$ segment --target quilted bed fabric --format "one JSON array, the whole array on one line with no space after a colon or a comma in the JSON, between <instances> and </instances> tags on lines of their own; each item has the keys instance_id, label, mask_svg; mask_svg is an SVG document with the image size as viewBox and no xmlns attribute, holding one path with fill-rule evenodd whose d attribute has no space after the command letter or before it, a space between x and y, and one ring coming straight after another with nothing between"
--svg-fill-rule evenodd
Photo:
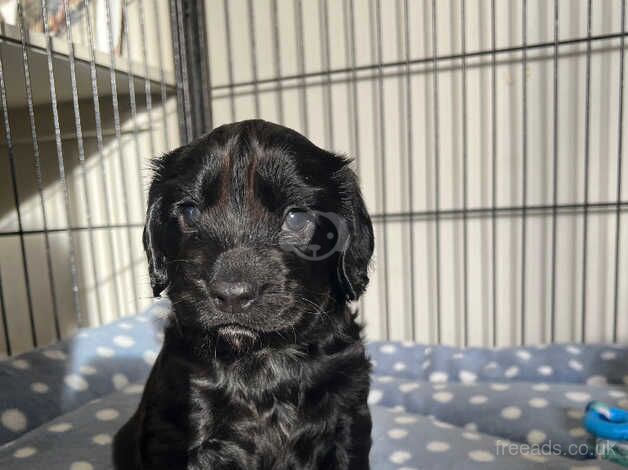
<instances>
[{"instance_id":1,"label":"quilted bed fabric","mask_svg":"<svg viewBox=\"0 0 628 470\"><path fill-rule=\"evenodd\" d=\"M607 461L593 460L596 453L596 441L582 426L583 409L590 400L599 400L614 406L628 408L628 347L624 345L577 345L573 344L493 349L419 345L411 343L370 343L369 348L374 365L374 371L369 401L375 417L375 451L373 455L374 468L513 468L600 469L620 467Z\"/></svg>"},{"instance_id":2,"label":"quilted bed fabric","mask_svg":"<svg viewBox=\"0 0 628 470\"><path fill-rule=\"evenodd\" d=\"M374 423L371 459L373 469L397 470L426 469L510 469L549 468L572 470L614 469L620 467L606 461L594 460L595 441L582 427L581 420L586 403L593 399L628 408L628 347L617 345L556 345L537 347L492 349L433 346L394 342L372 342L367 346L375 367L369 399ZM111 441L114 433L128 418L137 406L146 377L160 347L163 318L169 306L163 300L144 313L123 319L106 326L83 331L72 340L22 355L0 364L0 443L0 468L18 469L77 470L110 469Z\"/></svg>"},{"instance_id":3,"label":"quilted bed fabric","mask_svg":"<svg viewBox=\"0 0 628 470\"><path fill-rule=\"evenodd\" d=\"M90 401L114 392L130 383L143 383L160 348L163 317L168 310L168 303L158 302L141 314L127 317L102 327L81 330L74 338L49 347L36 349L0 363L0 444L10 441L58 416L76 409Z\"/></svg>"}]
</instances>

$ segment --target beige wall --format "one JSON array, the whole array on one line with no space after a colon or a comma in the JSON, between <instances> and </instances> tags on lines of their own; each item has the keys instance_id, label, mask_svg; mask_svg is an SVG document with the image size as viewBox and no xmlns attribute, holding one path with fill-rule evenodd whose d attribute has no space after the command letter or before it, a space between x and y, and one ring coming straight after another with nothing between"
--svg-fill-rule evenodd
<instances>
[{"instance_id":1,"label":"beige wall","mask_svg":"<svg viewBox=\"0 0 628 470\"><path fill-rule=\"evenodd\" d=\"M346 72L307 78L304 100L299 79L268 83L259 86L259 114L255 109L255 90L248 84L214 93L215 124L257 116L278 121L305 133L316 143L356 158L366 200L372 214L435 210L435 132L432 63L412 65L409 91L405 85L405 66L383 68L383 110L379 109L378 69L357 73L357 82ZM527 217L526 259L522 262L522 217L501 216L496 223L496 283L493 287L491 218L469 218L467 239L469 340L472 345L492 344L493 315L497 316L497 345L518 343L520 336L521 298L525 296L525 332L528 343L549 341L552 258L552 214ZM498 207L522 206L523 88L522 53L516 52L497 55L496 80L496 168L492 164L492 129L491 55L468 59L466 77L468 177L467 206L473 208L491 207L491 178L495 170ZM427 342L436 340L436 241L434 220L377 223L377 246L371 285L362 305L369 338L385 338L385 258L388 272L388 304L391 338L410 339L413 315L417 340ZM618 127L619 40L595 41L591 58L589 202L608 202L616 199ZM558 202L566 204L584 202L586 42L560 48L558 64ZM545 205L553 203L553 47L529 50L525 75L527 86L527 205ZM438 85L439 115L440 209L463 207L463 76L461 59L439 61ZM586 307L586 341L609 341L612 336L616 215L611 212L588 216ZM216 86L253 80L247 0L206 1L212 83ZM583 216L561 215L557 219L556 288L557 341L580 340L583 256ZM305 72L351 67L350 42L347 38L349 0L302 1ZM451 344L463 344L464 329L463 222L459 216L440 221L440 273L442 340ZM274 53L272 0L253 1L258 78L275 78L275 60L279 59L281 75L299 74L299 53L294 0L277 0L279 55ZM382 0L382 62L391 62L432 57L432 1L408 0L409 52L405 49L403 0ZM356 63L360 66L378 63L374 0L354 0ZM461 0L437 0L436 36L439 56L461 53ZM466 0L466 50L475 51L491 49L491 0ZM522 45L522 1L498 0L495 4L497 49ZM528 0L527 43L554 42L553 1ZM586 0L559 0L559 40L587 37ZM621 23L621 0L593 0L592 36L618 33ZM622 230L618 339L628 341L628 230ZM321 29L321 6L328 7L330 56L326 64ZM406 105L412 108L412 174L408 167ZM228 3L232 73L230 78L225 7ZM522 264L526 264L525 293L521 289ZM355 122L359 132L359 149L352 136ZM304 129L302 114L304 108L310 128ZM333 123L333 142L325 126ZM414 257L410 258L411 231L413 235ZM626 187L628 173L624 167L622 184ZM355 89L358 106L350 104ZM496 312L492 308L493 290L496 294ZM408 281L414 268L414 286Z\"/></svg>"}]
</instances>

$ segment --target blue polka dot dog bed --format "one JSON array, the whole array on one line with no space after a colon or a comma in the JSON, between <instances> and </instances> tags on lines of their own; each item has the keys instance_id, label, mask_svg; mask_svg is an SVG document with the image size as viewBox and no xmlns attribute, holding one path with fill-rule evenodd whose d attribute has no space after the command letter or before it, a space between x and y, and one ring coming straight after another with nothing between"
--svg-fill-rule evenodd
<instances>
[{"instance_id":1,"label":"blue polka dot dog bed","mask_svg":"<svg viewBox=\"0 0 628 470\"><path fill-rule=\"evenodd\" d=\"M571 469L612 469L621 467L606 461L594 460L595 441L582 426L583 409L590 400L599 400L614 406L628 408L628 347L615 345L556 345L541 347L491 349L419 345L410 343L374 342L368 346L374 365L370 403L374 421L372 458L372 469L521 469L538 468ZM82 470L111 468L111 437L136 409L147 375L160 347L163 316L168 310L167 302L159 302L144 313L118 321L106 326L83 331L72 340L24 354L0 364L0 468L30 470L40 468Z\"/></svg>"}]
</instances>

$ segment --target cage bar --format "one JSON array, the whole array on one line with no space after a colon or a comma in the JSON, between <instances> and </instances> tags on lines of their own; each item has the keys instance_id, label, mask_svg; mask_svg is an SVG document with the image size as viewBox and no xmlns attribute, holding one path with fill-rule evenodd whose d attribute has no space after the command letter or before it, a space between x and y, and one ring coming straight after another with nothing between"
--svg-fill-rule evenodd
<instances>
[{"instance_id":1,"label":"cage bar","mask_svg":"<svg viewBox=\"0 0 628 470\"><path fill-rule=\"evenodd\" d=\"M185 54L185 37L181 38L181 33L183 26L183 22L181 18L182 13L182 9L180 4L181 0L170 0L169 4L170 8L170 19L172 35L174 63L176 77L177 95L177 114L179 126L179 133L184 141L192 141L192 135L191 115L189 103L187 73L187 62ZM230 50L227 43L228 52Z\"/></svg>"},{"instance_id":2,"label":"cage bar","mask_svg":"<svg viewBox=\"0 0 628 470\"><path fill-rule=\"evenodd\" d=\"M226 30L225 47L227 52L228 74L228 82L233 84L234 80L233 53L231 29L230 10L230 4L229 0L224 0L223 3L225 22L225 32ZM236 119L235 108L234 87L230 85L229 90L230 116L232 122Z\"/></svg>"},{"instance_id":3,"label":"cage bar","mask_svg":"<svg viewBox=\"0 0 628 470\"><path fill-rule=\"evenodd\" d=\"M160 104L162 108L162 122L166 148L170 150L170 141L168 133L168 127L166 111L167 99L167 93L165 81L165 76L163 60L164 49L163 48L160 34L157 34L157 42L156 40L159 69L159 74L160 80L159 84L160 88ZM156 24L161 24L161 20L159 12L159 8L152 8ZM211 108L211 98L210 100L209 104L210 128L211 126L211 119L212 113ZM209 96L211 97L211 86L209 86ZM171 33L175 35L176 31ZM144 0L139 0L143 3Z\"/></svg>"},{"instance_id":4,"label":"cage bar","mask_svg":"<svg viewBox=\"0 0 628 470\"><path fill-rule=\"evenodd\" d=\"M436 259L435 263L436 267L435 272L436 296L436 336L436 343L441 345L442 341L441 321L442 317L441 304L441 239L440 216L441 212L440 205L440 174L439 111L438 63L437 18L436 0L432 0L432 49L433 55L432 59L433 75L432 79L434 142L434 162L435 216L434 222L435 230L435 255Z\"/></svg>"},{"instance_id":5,"label":"cage bar","mask_svg":"<svg viewBox=\"0 0 628 470\"><path fill-rule=\"evenodd\" d=\"M527 176L528 170L528 129L527 125L528 113L528 94L527 71L528 64L526 44L527 44L527 17L528 13L527 4L527 0L522 0L522 59L521 63L522 77L522 170L521 178L522 180L522 198L523 210L521 224L521 271L520 288L521 302L520 325L520 336L522 345L526 345L526 276L527 272L526 268L527 262L527 216L528 186Z\"/></svg>"},{"instance_id":6,"label":"cage bar","mask_svg":"<svg viewBox=\"0 0 628 470\"><path fill-rule=\"evenodd\" d=\"M41 12L44 31L46 38L46 46L49 88L50 89L53 120L59 175L63 191L63 195L67 226L71 226L71 206L66 177L59 119L55 80L53 68L51 45L51 40L48 28L48 19L46 4L48 0L43 0L41 4ZM69 257L74 305L77 327L80 328L83 323L78 282L78 276L75 251L76 241L73 236L73 232L68 231L69 241ZM58 316L55 316L54 320L55 332L58 340L61 338L60 326Z\"/></svg>"},{"instance_id":7,"label":"cage bar","mask_svg":"<svg viewBox=\"0 0 628 470\"><path fill-rule=\"evenodd\" d=\"M53 314L57 320L59 314L58 311L56 292L52 264L48 226L47 214L43 192L43 181L41 169L41 161L34 110L29 59L30 51L27 44L27 31L25 31L23 12L21 3L18 3L18 27L20 35L22 56L22 62L24 74L24 83L27 99L27 103L31 136L33 148L34 167L41 210L42 210L42 221L44 232L44 241L48 273L49 284L51 291ZM31 309L29 318L34 348L38 346L37 335L34 314L34 310ZM17 186L17 179L13 178L14 186ZM26 288L30 291L30 285Z\"/></svg>"},{"instance_id":8,"label":"cage bar","mask_svg":"<svg viewBox=\"0 0 628 470\"><path fill-rule=\"evenodd\" d=\"M116 272L117 266L116 259L114 253L113 222L113 214L110 203L110 196L108 188L113 187L108 184L104 159L105 155L100 104L100 100L96 68L96 51L94 41L93 29L90 15L86 14L86 20L88 39L88 46L90 53L90 74L92 98L96 131L96 137L100 178L103 189L103 199L105 212L105 216L109 229L105 228L108 232L107 243L112 272ZM119 286L119 283L114 281L114 286L117 298L122 300L122 293ZM89 12L90 0L84 0L85 9Z\"/></svg>"},{"instance_id":9,"label":"cage bar","mask_svg":"<svg viewBox=\"0 0 628 470\"><path fill-rule=\"evenodd\" d=\"M559 168L558 161L558 93L559 73L558 62L559 40L559 0L554 0L554 44L553 67L553 167L552 194L554 207L552 211L552 253L551 258L552 269L551 273L550 314L550 341L554 342L556 338L556 275L557 253L557 227L558 223L557 216L558 190L558 172Z\"/></svg>"},{"instance_id":10,"label":"cage bar","mask_svg":"<svg viewBox=\"0 0 628 470\"><path fill-rule=\"evenodd\" d=\"M144 86L145 102L147 113L148 123L148 131L150 132L149 141L149 149L151 157L155 156L155 146L153 133L154 123L152 100L152 91L151 82L148 78L149 74L148 69L148 62L146 46L146 37L144 7L144 0L137 0L138 10L138 20L140 32L140 45L142 58L144 78ZM142 193L142 205L145 211L146 207L145 198ZM162 132L167 135L167 128L165 125ZM134 128L134 132L140 131L136 125ZM128 51L129 60L131 54Z\"/></svg>"},{"instance_id":11,"label":"cage bar","mask_svg":"<svg viewBox=\"0 0 628 470\"><path fill-rule=\"evenodd\" d=\"M332 108L332 87L331 74L327 73L324 77L323 86L323 107L326 115L325 124L325 147L335 150L334 127L333 123L334 115ZM330 67L330 50L328 0L319 0L319 19L320 34L322 41L322 63L323 69L329 71Z\"/></svg>"},{"instance_id":12,"label":"cage bar","mask_svg":"<svg viewBox=\"0 0 628 470\"><path fill-rule=\"evenodd\" d=\"M273 60L275 76L278 78L282 76L280 49L280 28L278 16L278 9L277 0L271 0L271 19L272 25L271 29L272 33L273 51ZM278 122L282 125L285 121L284 109L283 90L282 82L281 80L277 82L278 84L276 94L276 104L278 115Z\"/></svg>"},{"instance_id":13,"label":"cage bar","mask_svg":"<svg viewBox=\"0 0 628 470\"><path fill-rule=\"evenodd\" d=\"M491 213L491 260L492 290L491 294L492 306L492 346L497 347L497 257L498 253L497 234L497 123L497 91L496 84L497 80L496 75L497 62L496 39L496 9L495 0L491 0L491 106Z\"/></svg>"},{"instance_id":14,"label":"cage bar","mask_svg":"<svg viewBox=\"0 0 628 470\"><path fill-rule=\"evenodd\" d=\"M304 76L305 72L305 64L306 57L304 43L304 36L303 13L302 0L296 0L295 9L295 25L297 49L297 64L299 73L302 77L299 83L300 116L301 124L301 128L307 136L309 133L308 103L306 81Z\"/></svg>"},{"instance_id":15,"label":"cage bar","mask_svg":"<svg viewBox=\"0 0 628 470\"><path fill-rule=\"evenodd\" d=\"M251 66L251 71L254 83L253 88L254 110L255 116L260 116L259 87L257 83L258 78L257 49L255 15L253 0L247 0L247 8L249 31L249 42Z\"/></svg>"},{"instance_id":16,"label":"cage bar","mask_svg":"<svg viewBox=\"0 0 628 470\"><path fill-rule=\"evenodd\" d=\"M585 119L584 140L585 138L584 161L584 205L583 222L582 271L581 294L581 319L579 340L584 343L586 339L587 288L588 247L589 183L590 143L590 107L591 85L591 39L592 17L592 1L588 0L587 7L587 38L589 39L586 43L587 50L586 55L586 72Z\"/></svg>"},{"instance_id":17,"label":"cage bar","mask_svg":"<svg viewBox=\"0 0 628 470\"><path fill-rule=\"evenodd\" d=\"M238 82L229 82L225 84L216 85L212 86L212 91L250 87L255 84L260 85L296 80L320 78L328 74L333 75L341 75L353 72L351 67L341 67L328 70L322 70L264 78L256 81L247 80ZM593 35L589 38L576 37L559 41L559 47L588 43L593 44L621 38L627 36L628 32ZM488 57L494 54L501 55L523 52L523 46L510 46L506 47L469 51L464 55L466 59ZM462 59L463 55L459 53L449 53L451 54L435 55L410 60L410 65L427 65L437 62L449 62ZM405 66L405 61L390 61L378 63L359 65L355 67L355 72L363 72L372 71L377 73L378 69L398 68ZM528 44L525 48L528 52L540 49L554 48L554 41Z\"/></svg>"},{"instance_id":18,"label":"cage bar","mask_svg":"<svg viewBox=\"0 0 628 470\"><path fill-rule=\"evenodd\" d=\"M71 15L65 15L66 29L66 37L69 51L68 58L72 91L72 100L75 123L76 140L83 185L83 196L86 202L86 217L89 245L89 249L91 257L92 273L95 285L97 284L98 274L94 236L92 225L93 223L91 212L91 208L94 202L89 195L85 157L85 152L78 94L78 86L76 78L76 69ZM104 324L103 317L103 305L100 290L96 285L95 292L98 311L97 312L100 324ZM69 11L68 0L64 0L64 5L65 11ZM63 134L59 137L63 140ZM47 2L43 1L42 6ZM43 12L44 17L48 16Z\"/></svg>"},{"instance_id":19,"label":"cage bar","mask_svg":"<svg viewBox=\"0 0 628 470\"><path fill-rule=\"evenodd\" d=\"M405 102L405 131L407 167L408 205L409 211L413 213L414 207L413 174L414 174L413 165L414 150L413 141L413 120L412 87L410 68L411 53L410 46L410 32L409 17L410 13L408 0L404 0L403 15L403 29L404 33L403 37L406 61L405 72L405 89L406 93ZM409 237L409 281L405 287L409 293L410 298L411 328L411 340L417 340L416 323L415 275L415 255L414 246L415 242L413 222L410 221L408 233ZM400 106L400 110L404 107Z\"/></svg>"},{"instance_id":20,"label":"cage bar","mask_svg":"<svg viewBox=\"0 0 628 470\"><path fill-rule=\"evenodd\" d=\"M617 194L616 198L618 202L621 201L622 195L623 159L623 130L624 108L623 104L624 94L624 72L625 50L625 41L623 37L620 40L620 45L619 52L620 56L619 75L619 88L618 92L619 96L618 125L617 173ZM618 204L615 214L615 251L614 274L613 309L612 325L613 323L612 342L618 342L620 272L619 266L622 253L621 234L621 218L620 207ZM621 13L621 29L622 35L625 31L626 0L622 0Z\"/></svg>"},{"instance_id":21,"label":"cage bar","mask_svg":"<svg viewBox=\"0 0 628 470\"><path fill-rule=\"evenodd\" d=\"M462 186L463 200L463 219L462 217L463 228L463 310L462 314L463 318L462 326L463 336L463 345L466 347L469 343L469 337L468 296L468 229L467 210L468 174L467 121L467 72L466 49L466 19L465 0L461 0L461 43L462 63L461 67L462 79L462 152L463 182Z\"/></svg>"},{"instance_id":22,"label":"cage bar","mask_svg":"<svg viewBox=\"0 0 628 470\"><path fill-rule=\"evenodd\" d=\"M386 150L385 129L385 123L384 119L385 113L384 82L383 69L379 66L377 81L377 108L378 118L373 122L378 124L378 129L373 130L378 134L378 147L379 151L376 158L379 162L380 178L381 182L380 193L380 198L382 210L386 213L387 207L387 181L386 162L384 156ZM383 269L384 309L386 338L389 339L391 335L389 293L388 247L387 220L383 218L382 223L382 235L381 242L383 246L382 250L384 254L382 258ZM381 2L380 0L375 0L376 53L378 63L382 64L383 52Z\"/></svg>"},{"instance_id":23,"label":"cage bar","mask_svg":"<svg viewBox=\"0 0 628 470\"><path fill-rule=\"evenodd\" d=\"M138 137L139 127L137 121L137 107L136 100L135 83L133 71L133 64L131 52L128 27L129 27L128 11L129 0L123 0L121 5L123 29L122 30L122 41L126 46L126 52L128 60L127 77L129 84L129 103L131 115L132 127L131 135L133 139L135 152L135 160L138 168L137 177L139 195L139 202L143 213L146 211L143 185L141 155ZM146 96L151 96L149 91Z\"/></svg>"},{"instance_id":24,"label":"cage bar","mask_svg":"<svg viewBox=\"0 0 628 470\"><path fill-rule=\"evenodd\" d=\"M121 128L117 87L116 66L114 47L113 30L110 0L105 0L105 6L107 21L107 36L109 48L110 68L110 84L112 92L112 102L114 125L116 137L116 144L121 175L121 196L126 223L131 223L130 214L129 197L127 189L127 181L121 139L120 127ZM133 304L136 311L139 310L139 305L136 284L135 264L133 258L133 249L132 234L130 229L126 229L126 240L130 270L132 276L131 291L133 298Z\"/></svg>"}]
</instances>

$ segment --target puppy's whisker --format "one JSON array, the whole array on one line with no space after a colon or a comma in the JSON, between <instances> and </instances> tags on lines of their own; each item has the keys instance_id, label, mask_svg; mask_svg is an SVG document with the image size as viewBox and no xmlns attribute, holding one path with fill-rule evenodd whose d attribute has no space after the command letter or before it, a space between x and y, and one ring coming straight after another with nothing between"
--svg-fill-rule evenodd
<instances>
[{"instance_id":1,"label":"puppy's whisker","mask_svg":"<svg viewBox=\"0 0 628 470\"><path fill-rule=\"evenodd\" d=\"M316 316L324 319L330 322L332 321L330 317L324 309L322 303L321 305L317 304L310 300L304 297L300 296L296 298L297 301L304 302L309 305L314 306L315 310L313 311L306 310L305 313L307 314Z\"/></svg>"}]
</instances>

